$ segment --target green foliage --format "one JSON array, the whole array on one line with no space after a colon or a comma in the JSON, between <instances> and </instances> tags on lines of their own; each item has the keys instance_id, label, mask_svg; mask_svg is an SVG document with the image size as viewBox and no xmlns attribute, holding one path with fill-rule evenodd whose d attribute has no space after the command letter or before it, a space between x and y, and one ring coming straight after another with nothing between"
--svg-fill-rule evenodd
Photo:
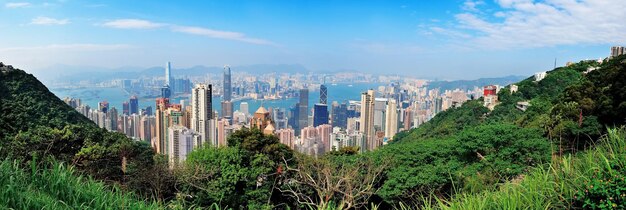
<instances>
[{"instance_id":1,"label":"green foliage","mask_svg":"<svg viewBox=\"0 0 626 210\"><path fill-rule=\"evenodd\" d=\"M481 102L477 100L467 102L460 107L447 110L436 115L434 118L417 128L412 130L408 136L393 141L393 143L397 143L416 139L420 139L438 137L443 137L455 134L467 127L475 126L484 122L485 115L490 111L483 106Z\"/></svg>"},{"instance_id":2,"label":"green foliage","mask_svg":"<svg viewBox=\"0 0 626 210\"><path fill-rule=\"evenodd\" d=\"M549 160L550 145L547 139L543 138L540 132L534 129L522 128L508 124L487 124L465 130L458 136L459 146L459 152L464 158L464 160L478 164L480 168L488 168L496 173L504 180L506 180L523 172L530 167L536 166Z\"/></svg>"},{"instance_id":3,"label":"green foliage","mask_svg":"<svg viewBox=\"0 0 626 210\"><path fill-rule=\"evenodd\" d=\"M115 186L111 188L100 182L80 176L75 176L72 168L67 168L64 164L54 163L50 169L44 168L39 170L34 163L30 171L25 172L17 161L3 160L0 164L0 186L2 186L2 190L0 190L0 208L17 209L159 209L160 207L155 203L147 202L139 199L131 193L125 192Z\"/></svg>"},{"instance_id":4,"label":"green foliage","mask_svg":"<svg viewBox=\"0 0 626 210\"><path fill-rule=\"evenodd\" d=\"M574 197L575 205L587 209L622 209L626 208L626 182L625 178L626 174L626 169L614 161L610 161L610 166L612 170L608 171L598 171L591 179L589 183L585 186L583 190L578 191Z\"/></svg>"},{"instance_id":5,"label":"green foliage","mask_svg":"<svg viewBox=\"0 0 626 210\"><path fill-rule=\"evenodd\" d=\"M278 139L272 135L265 135L256 129L250 130L245 129L234 132L228 139L229 147L216 148L210 146L195 150L187 156L186 162L179 179L183 188L182 192L191 196L192 200L188 205L207 206L217 203L223 206L238 207L255 209L262 208L270 208L279 193L274 190L279 178L277 170L284 161L290 159L293 155L292 151L284 145L279 143Z\"/></svg>"},{"instance_id":6,"label":"green foliage","mask_svg":"<svg viewBox=\"0 0 626 210\"><path fill-rule=\"evenodd\" d=\"M93 124L85 117L68 106L53 94L40 82L32 75L20 70L14 69L14 70L0 73L0 113L4 113L0 117L0 140L7 141L14 135L21 131L23 131L40 126L60 129L70 124Z\"/></svg>"},{"instance_id":7,"label":"green foliage","mask_svg":"<svg viewBox=\"0 0 626 210\"><path fill-rule=\"evenodd\" d=\"M626 128L619 129L609 129L606 136L595 149L586 151L573 156L569 155L554 159L548 167L541 166L534 169L519 179L506 183L497 189L482 192L474 194L461 193L448 200L435 197L435 205L428 205L423 209L540 209L578 209L582 208L589 209L620 209L620 205L623 205L624 182L622 179L624 175L623 169L626 163L626 136ZM613 202L617 205L613 208ZM602 200L604 204L601 208Z\"/></svg>"},{"instance_id":8,"label":"green foliage","mask_svg":"<svg viewBox=\"0 0 626 210\"><path fill-rule=\"evenodd\" d=\"M143 167L150 168L154 162L152 158L154 154L149 145L132 140L120 133L110 132L98 127L88 119L60 100L33 76L21 70L9 68L0 64L0 92L0 109L3 113L0 117L0 158L13 158L21 160L32 160L34 156L40 161L48 161L52 159L75 166L79 171L98 179L123 184L130 178L141 177L136 174L145 171ZM141 195L152 195L148 187L132 188L138 190ZM127 173L123 173L122 166L123 158L127 162Z\"/></svg>"}]
</instances>

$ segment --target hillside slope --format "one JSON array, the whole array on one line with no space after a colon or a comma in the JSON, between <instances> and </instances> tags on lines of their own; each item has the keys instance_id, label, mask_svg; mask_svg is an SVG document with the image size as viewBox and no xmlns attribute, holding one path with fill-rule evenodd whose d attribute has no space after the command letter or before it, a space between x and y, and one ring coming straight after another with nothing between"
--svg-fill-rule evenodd
<instances>
[{"instance_id":1,"label":"hillside slope","mask_svg":"<svg viewBox=\"0 0 626 210\"><path fill-rule=\"evenodd\" d=\"M141 194L153 196L150 187L144 186L147 178L155 175L147 175L154 165L154 153L147 143L131 140L123 134L114 132L109 132L96 126L95 124L59 99L31 74L0 63L0 109L2 113L0 117L0 159L14 159L26 166L34 162L44 167L52 167L52 163L59 161L64 164L70 165L76 168L78 173L114 184L123 184ZM124 172L122 164L124 158L126 162L126 172Z\"/></svg>"}]
</instances>

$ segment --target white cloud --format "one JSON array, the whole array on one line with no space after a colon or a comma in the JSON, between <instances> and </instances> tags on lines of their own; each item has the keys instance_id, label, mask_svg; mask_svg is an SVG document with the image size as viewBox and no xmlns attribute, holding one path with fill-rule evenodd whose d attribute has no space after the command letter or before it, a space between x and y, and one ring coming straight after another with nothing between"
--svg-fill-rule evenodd
<instances>
[{"instance_id":1,"label":"white cloud","mask_svg":"<svg viewBox=\"0 0 626 210\"><path fill-rule=\"evenodd\" d=\"M467 0L463 3L462 8L464 10L473 12L477 12L479 11L477 7L477 6L485 4L485 2L481 0Z\"/></svg>"},{"instance_id":2,"label":"white cloud","mask_svg":"<svg viewBox=\"0 0 626 210\"><path fill-rule=\"evenodd\" d=\"M52 44L50 45L41 46L23 47L18 47L0 48L0 52L33 51L41 52L42 51L103 51L120 50L132 48L132 46L124 44L112 44L108 45L102 44Z\"/></svg>"},{"instance_id":3,"label":"white cloud","mask_svg":"<svg viewBox=\"0 0 626 210\"><path fill-rule=\"evenodd\" d=\"M38 25L64 25L70 23L69 19L56 19L48 17L41 17L41 16L32 19L31 24Z\"/></svg>"},{"instance_id":4,"label":"white cloud","mask_svg":"<svg viewBox=\"0 0 626 210\"><path fill-rule=\"evenodd\" d=\"M150 21L137 19L118 19L112 21L106 22L102 25L104 26L113 28L126 29L150 29L159 28L163 26L165 26L165 24L159 23L155 23Z\"/></svg>"},{"instance_id":5,"label":"white cloud","mask_svg":"<svg viewBox=\"0 0 626 210\"><path fill-rule=\"evenodd\" d=\"M223 31L216 30L199 27L181 26L172 26L171 28L173 32L178 32L209 37L223 39L232 40L250 43L254 44L265 45L274 45L274 43L266 40L255 38L247 37L245 34L237 32Z\"/></svg>"},{"instance_id":6,"label":"white cloud","mask_svg":"<svg viewBox=\"0 0 626 210\"><path fill-rule=\"evenodd\" d=\"M468 11L455 16L458 24L455 28L473 32L473 36L468 42L476 47L501 48L532 48L564 45L587 44L611 44L626 43L626 1L622 0L545 0L541 1L527 0L496 0L497 6L502 7L497 11L478 11L474 12ZM484 12L488 12L493 18L487 17Z\"/></svg>"},{"instance_id":7,"label":"white cloud","mask_svg":"<svg viewBox=\"0 0 626 210\"><path fill-rule=\"evenodd\" d=\"M157 23L146 20L136 19L119 19L103 23L103 26L107 27L123 29L152 29L165 27L169 26L169 29L173 32L183 33L188 34L208 37L213 38L231 40L255 44L262 45L277 45L270 41L262 39L249 37L243 33L238 32L224 31L200 27L190 26L182 26L170 24L162 23Z\"/></svg>"},{"instance_id":8,"label":"white cloud","mask_svg":"<svg viewBox=\"0 0 626 210\"><path fill-rule=\"evenodd\" d=\"M31 6L31 3L25 2L8 2L10 3L6 3L5 6L7 8L20 8L27 7Z\"/></svg>"}]
</instances>

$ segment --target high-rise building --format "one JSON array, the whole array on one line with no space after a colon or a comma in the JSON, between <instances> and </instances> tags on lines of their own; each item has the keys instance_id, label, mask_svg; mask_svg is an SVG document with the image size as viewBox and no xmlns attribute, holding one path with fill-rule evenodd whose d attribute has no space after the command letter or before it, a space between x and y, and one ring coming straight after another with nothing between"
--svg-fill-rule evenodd
<instances>
[{"instance_id":1,"label":"high-rise building","mask_svg":"<svg viewBox=\"0 0 626 210\"><path fill-rule=\"evenodd\" d=\"M165 79L164 84L161 88L161 98L168 98L168 100L171 96L171 66L170 62L168 62L166 63L165 74Z\"/></svg>"},{"instance_id":2,"label":"high-rise building","mask_svg":"<svg viewBox=\"0 0 626 210\"><path fill-rule=\"evenodd\" d=\"M231 101L232 93L231 73L231 71L230 67L226 65L225 67L224 65L223 80L223 89L224 87L223 94L223 101Z\"/></svg>"},{"instance_id":3,"label":"high-rise building","mask_svg":"<svg viewBox=\"0 0 626 210\"><path fill-rule=\"evenodd\" d=\"M169 106L169 98L157 98L156 101L155 132L156 136L151 143L152 146L157 154L164 154L166 151L166 143L167 136L166 136L169 120L166 116L166 110Z\"/></svg>"},{"instance_id":4,"label":"high-rise building","mask_svg":"<svg viewBox=\"0 0 626 210\"><path fill-rule=\"evenodd\" d=\"M316 127L325 124L329 124L329 119L328 106L325 104L320 104L315 104L314 107L314 119L313 126Z\"/></svg>"},{"instance_id":5,"label":"high-rise building","mask_svg":"<svg viewBox=\"0 0 626 210\"><path fill-rule=\"evenodd\" d=\"M333 127L339 127L345 129L347 128L347 120L348 116L347 112L348 112L347 108L347 104L345 102L340 104L336 103L338 102L333 102L332 110L332 123Z\"/></svg>"},{"instance_id":6,"label":"high-rise building","mask_svg":"<svg viewBox=\"0 0 626 210\"><path fill-rule=\"evenodd\" d=\"M212 101L212 85L198 84L192 91L192 102L191 100L192 109L191 126L193 130L197 132L200 136L200 141L202 145L206 142L213 142L214 139L211 139L211 136L213 136L212 129L210 129L210 122L213 118Z\"/></svg>"},{"instance_id":7,"label":"high-rise building","mask_svg":"<svg viewBox=\"0 0 626 210\"><path fill-rule=\"evenodd\" d=\"M130 111L129 115L136 114L140 114L139 111L138 99L137 96L131 96L129 100Z\"/></svg>"},{"instance_id":8,"label":"high-rise building","mask_svg":"<svg viewBox=\"0 0 626 210\"><path fill-rule=\"evenodd\" d=\"M291 107L289 111L288 124L295 132L295 135L298 136L300 135L299 122L299 103L297 103L292 107Z\"/></svg>"},{"instance_id":9,"label":"high-rise building","mask_svg":"<svg viewBox=\"0 0 626 210\"><path fill-rule=\"evenodd\" d=\"M109 108L109 103L107 101L103 101L98 103L98 111L105 113L107 113L107 112Z\"/></svg>"},{"instance_id":10,"label":"high-rise building","mask_svg":"<svg viewBox=\"0 0 626 210\"><path fill-rule=\"evenodd\" d=\"M323 104L327 104L327 87L324 85L320 85L320 103Z\"/></svg>"},{"instance_id":11,"label":"high-rise building","mask_svg":"<svg viewBox=\"0 0 626 210\"><path fill-rule=\"evenodd\" d=\"M229 123L232 122L233 110L233 105L231 101L222 101L221 105L222 113L223 118L229 121Z\"/></svg>"},{"instance_id":12,"label":"high-rise building","mask_svg":"<svg viewBox=\"0 0 626 210\"><path fill-rule=\"evenodd\" d=\"M217 138L218 146L227 146L227 142L226 141L228 137L227 128L229 125L229 121L226 119L221 119L223 120L218 120L217 125Z\"/></svg>"},{"instance_id":13,"label":"high-rise building","mask_svg":"<svg viewBox=\"0 0 626 210\"><path fill-rule=\"evenodd\" d=\"M374 90L369 90L366 92L362 93L361 98L361 104L360 123L359 127L360 132L364 134L364 138L360 145L361 151L372 150L378 147L378 145L375 141L374 118L375 94Z\"/></svg>"},{"instance_id":14,"label":"high-rise building","mask_svg":"<svg viewBox=\"0 0 626 210\"><path fill-rule=\"evenodd\" d=\"M165 81L164 85L172 87L170 86L172 86L171 81L171 63L169 61L166 63L165 74Z\"/></svg>"},{"instance_id":15,"label":"high-rise building","mask_svg":"<svg viewBox=\"0 0 626 210\"><path fill-rule=\"evenodd\" d=\"M240 111L245 114L248 115L249 115L249 106L247 102L241 102L240 105Z\"/></svg>"},{"instance_id":16,"label":"high-rise building","mask_svg":"<svg viewBox=\"0 0 626 210\"><path fill-rule=\"evenodd\" d=\"M141 128L140 129L140 139L149 143L152 138L152 127L154 126L155 120L156 120L154 116L142 116L140 123Z\"/></svg>"},{"instance_id":17,"label":"high-rise building","mask_svg":"<svg viewBox=\"0 0 626 210\"><path fill-rule=\"evenodd\" d=\"M625 51L626 53L625 47L619 46L615 46L611 47L611 53L610 58L615 57L626 54Z\"/></svg>"},{"instance_id":18,"label":"high-rise building","mask_svg":"<svg viewBox=\"0 0 626 210\"><path fill-rule=\"evenodd\" d=\"M321 144L320 151L319 153L324 154L325 152L329 152L331 149L331 140L332 126L328 124L323 124L325 125L316 126L317 131L320 138L320 140L319 144Z\"/></svg>"},{"instance_id":19,"label":"high-rise building","mask_svg":"<svg viewBox=\"0 0 626 210\"><path fill-rule=\"evenodd\" d=\"M123 113L121 114L129 115L130 113L130 109L129 102L125 101L124 103L123 101Z\"/></svg>"},{"instance_id":20,"label":"high-rise building","mask_svg":"<svg viewBox=\"0 0 626 210\"><path fill-rule=\"evenodd\" d=\"M386 117L385 136L388 140L392 139L394 135L398 132L398 120L397 105L395 100L394 99L390 99L387 103L386 110L385 115L386 113Z\"/></svg>"},{"instance_id":21,"label":"high-rise building","mask_svg":"<svg viewBox=\"0 0 626 210\"><path fill-rule=\"evenodd\" d=\"M300 92L299 99L298 120L298 128L304 128L308 126L308 112L309 114L308 106L309 90L306 88L302 88L304 89L300 89L299 94Z\"/></svg>"},{"instance_id":22,"label":"high-rise building","mask_svg":"<svg viewBox=\"0 0 626 210\"><path fill-rule=\"evenodd\" d=\"M295 139L295 134L294 130L290 128L285 128L287 129L281 129L276 131L276 134L280 140L281 143L284 144L293 149L295 149L295 143L296 137Z\"/></svg>"},{"instance_id":23,"label":"high-rise building","mask_svg":"<svg viewBox=\"0 0 626 210\"><path fill-rule=\"evenodd\" d=\"M169 86L168 85L164 85L161 89L161 97L164 98L168 98L168 100L171 96L171 91Z\"/></svg>"},{"instance_id":24,"label":"high-rise building","mask_svg":"<svg viewBox=\"0 0 626 210\"><path fill-rule=\"evenodd\" d=\"M168 138L169 140L167 150L167 154L169 161L171 167L175 166L179 164L185 160L187 155L198 145L193 144L197 141L198 135L191 130L183 126L176 125L168 128Z\"/></svg>"},{"instance_id":25,"label":"high-rise building","mask_svg":"<svg viewBox=\"0 0 626 210\"><path fill-rule=\"evenodd\" d=\"M110 121L109 131L117 131L118 121L118 112L116 108L114 107L113 107L108 111L107 116L107 117Z\"/></svg>"}]
</instances>

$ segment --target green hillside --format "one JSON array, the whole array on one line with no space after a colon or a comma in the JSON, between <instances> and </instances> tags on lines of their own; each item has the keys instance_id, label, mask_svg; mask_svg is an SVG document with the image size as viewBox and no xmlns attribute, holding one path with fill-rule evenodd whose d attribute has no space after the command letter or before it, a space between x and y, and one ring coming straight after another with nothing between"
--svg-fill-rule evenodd
<instances>
[{"instance_id":1,"label":"green hillside","mask_svg":"<svg viewBox=\"0 0 626 210\"><path fill-rule=\"evenodd\" d=\"M144 195L157 198L162 195L154 195L151 188L140 184L145 182L146 173L150 173L155 163L153 159L154 154L151 148L145 143L134 141L119 133L112 133L98 127L92 122L59 99L32 75L20 70L0 63L0 109L2 113L0 117L0 158L7 160L14 159L26 168L33 163L45 167L55 168L54 164L61 164L70 165L76 169L73 174L86 176L105 181L112 185L118 185ZM126 159L126 174L122 169L122 159Z\"/></svg>"}]
</instances>

